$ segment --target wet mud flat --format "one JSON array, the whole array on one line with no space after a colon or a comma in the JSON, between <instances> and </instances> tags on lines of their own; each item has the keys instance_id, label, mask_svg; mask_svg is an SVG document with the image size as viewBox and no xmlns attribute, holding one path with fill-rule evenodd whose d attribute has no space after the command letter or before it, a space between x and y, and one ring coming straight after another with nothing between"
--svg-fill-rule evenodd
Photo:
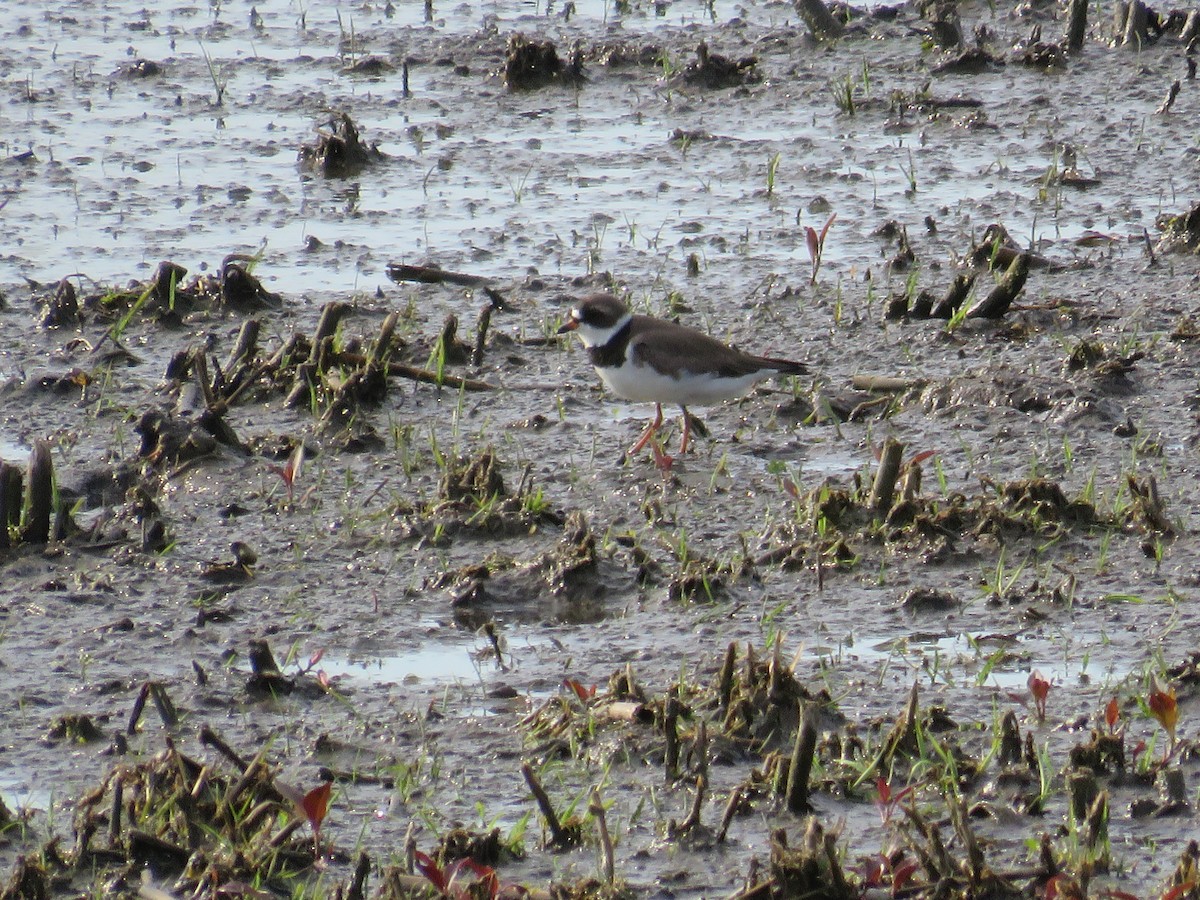
<instances>
[{"instance_id":1,"label":"wet mud flat","mask_svg":"<svg viewBox=\"0 0 1200 900\"><path fill-rule=\"evenodd\" d=\"M904 896L1197 894L1195 719L1197 230L1193 18L1164 8L1088 6L1081 34L1058 6L823 9L770 3L308 8L278 4L146 11L117 4L31 5L4 21L3 295L0 376L3 602L0 606L0 850L4 897L94 894L200 895ZM575 297L601 289L752 350L805 359L813 372L701 413L708 437L667 472L623 453L652 411L606 398L580 350L554 334Z\"/></svg>"}]
</instances>

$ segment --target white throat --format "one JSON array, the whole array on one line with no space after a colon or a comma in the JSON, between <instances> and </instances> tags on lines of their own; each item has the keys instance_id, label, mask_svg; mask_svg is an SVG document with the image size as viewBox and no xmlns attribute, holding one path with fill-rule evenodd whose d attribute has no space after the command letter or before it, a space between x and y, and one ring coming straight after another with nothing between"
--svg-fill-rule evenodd
<instances>
[{"instance_id":1,"label":"white throat","mask_svg":"<svg viewBox=\"0 0 1200 900\"><path fill-rule=\"evenodd\" d=\"M579 322L576 332L585 348L597 347L606 345L612 338L617 333L631 321L632 313L626 312L613 326L606 328L598 328L583 321Z\"/></svg>"}]
</instances>

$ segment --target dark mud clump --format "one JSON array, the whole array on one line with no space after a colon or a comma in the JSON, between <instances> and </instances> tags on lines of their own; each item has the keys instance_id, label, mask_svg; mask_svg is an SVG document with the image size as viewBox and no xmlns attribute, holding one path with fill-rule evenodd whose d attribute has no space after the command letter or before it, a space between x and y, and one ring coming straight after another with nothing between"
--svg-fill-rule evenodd
<instances>
[{"instance_id":1,"label":"dark mud clump","mask_svg":"<svg viewBox=\"0 0 1200 900\"><path fill-rule=\"evenodd\" d=\"M1177 252L1200 253L1200 204L1196 204L1184 214L1161 214L1155 223L1163 233L1157 245L1156 250L1163 253Z\"/></svg>"},{"instance_id":2,"label":"dark mud clump","mask_svg":"<svg viewBox=\"0 0 1200 900\"><path fill-rule=\"evenodd\" d=\"M301 146L298 156L302 165L325 177L332 178L344 178L358 174L365 168L384 159L383 154L375 144L366 144L360 137L358 129L348 113L337 113L323 128L318 129L318 141L314 144Z\"/></svg>"},{"instance_id":3,"label":"dark mud clump","mask_svg":"<svg viewBox=\"0 0 1200 900\"><path fill-rule=\"evenodd\" d=\"M561 59L554 43L548 40L532 39L523 34L514 34L508 39L503 70L504 82L510 91L524 91L538 89L554 84L578 86L587 81L583 69L583 54L581 46L577 43L573 46L566 62Z\"/></svg>"},{"instance_id":4,"label":"dark mud clump","mask_svg":"<svg viewBox=\"0 0 1200 900\"><path fill-rule=\"evenodd\" d=\"M684 83L712 90L717 90L738 87L759 82L761 78L756 57L747 57L735 60L719 54L711 53L706 42L701 41L696 48L695 58L683 68L678 77Z\"/></svg>"}]
</instances>

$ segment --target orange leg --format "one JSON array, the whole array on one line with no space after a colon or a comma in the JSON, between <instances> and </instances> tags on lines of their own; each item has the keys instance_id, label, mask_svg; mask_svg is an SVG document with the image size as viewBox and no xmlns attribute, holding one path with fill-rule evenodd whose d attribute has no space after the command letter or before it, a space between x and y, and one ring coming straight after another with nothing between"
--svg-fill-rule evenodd
<instances>
[{"instance_id":1,"label":"orange leg","mask_svg":"<svg viewBox=\"0 0 1200 900\"><path fill-rule=\"evenodd\" d=\"M689 445L691 430L691 418L686 406L680 405L683 416L683 434L680 449L680 456L686 453Z\"/></svg>"},{"instance_id":2,"label":"orange leg","mask_svg":"<svg viewBox=\"0 0 1200 900\"><path fill-rule=\"evenodd\" d=\"M661 404L656 404L656 416L637 441L628 451L627 455L632 456L640 452L650 441L661 425L663 420L663 414Z\"/></svg>"}]
</instances>

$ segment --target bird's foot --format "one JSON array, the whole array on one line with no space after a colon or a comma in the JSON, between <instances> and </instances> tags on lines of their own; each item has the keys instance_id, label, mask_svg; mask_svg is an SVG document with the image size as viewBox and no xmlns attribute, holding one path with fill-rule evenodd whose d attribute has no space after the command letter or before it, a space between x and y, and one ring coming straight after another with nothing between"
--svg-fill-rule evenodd
<instances>
[{"instance_id":1,"label":"bird's foot","mask_svg":"<svg viewBox=\"0 0 1200 900\"><path fill-rule=\"evenodd\" d=\"M655 460L655 465L665 478L671 474L676 458L669 455L665 451L660 443L656 441L650 444Z\"/></svg>"},{"instance_id":2,"label":"bird's foot","mask_svg":"<svg viewBox=\"0 0 1200 900\"><path fill-rule=\"evenodd\" d=\"M653 455L656 468L665 476L671 473L674 464L677 458L672 456L665 451L663 442L659 440L654 440L647 442ZM630 448L625 454L625 459L630 460L644 447Z\"/></svg>"}]
</instances>

